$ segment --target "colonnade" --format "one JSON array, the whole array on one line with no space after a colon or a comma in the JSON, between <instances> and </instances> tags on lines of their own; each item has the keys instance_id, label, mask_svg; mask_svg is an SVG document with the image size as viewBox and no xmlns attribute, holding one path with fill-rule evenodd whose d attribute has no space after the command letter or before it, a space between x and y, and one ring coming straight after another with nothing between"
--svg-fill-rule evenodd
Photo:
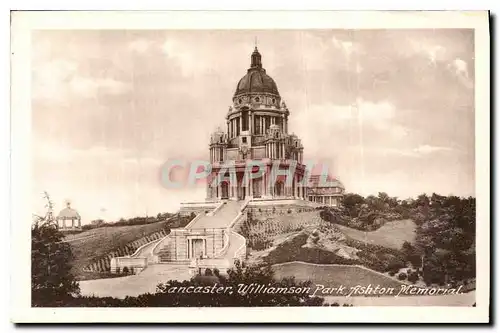
<instances>
[{"instance_id":1,"label":"colonnade","mask_svg":"<svg viewBox=\"0 0 500 333\"><path fill-rule=\"evenodd\" d=\"M72 228L81 228L81 219L73 218L69 218L65 219L59 218L57 221L58 227L63 229L70 228L66 223L68 220L68 222L71 221L71 229Z\"/></svg>"},{"instance_id":2,"label":"colonnade","mask_svg":"<svg viewBox=\"0 0 500 333\"><path fill-rule=\"evenodd\" d=\"M338 206L340 203L340 198L339 196L327 195L309 195L307 200L317 203L329 206Z\"/></svg>"},{"instance_id":3,"label":"colonnade","mask_svg":"<svg viewBox=\"0 0 500 333\"><path fill-rule=\"evenodd\" d=\"M265 135L270 126L275 124L279 125L279 126L283 133L288 133L288 118L285 116L257 115L253 112L248 112L247 115L248 125L248 129L244 129L249 131L251 135ZM231 119L227 120L227 131L229 138L233 138L238 136L244 130L243 121L243 112L241 112L240 115Z\"/></svg>"}]
</instances>

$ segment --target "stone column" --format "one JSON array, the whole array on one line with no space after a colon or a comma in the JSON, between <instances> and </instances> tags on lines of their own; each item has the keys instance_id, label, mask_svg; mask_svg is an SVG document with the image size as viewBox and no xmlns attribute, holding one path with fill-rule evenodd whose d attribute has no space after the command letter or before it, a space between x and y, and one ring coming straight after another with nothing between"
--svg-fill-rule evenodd
<instances>
[{"instance_id":1,"label":"stone column","mask_svg":"<svg viewBox=\"0 0 500 333\"><path fill-rule=\"evenodd\" d=\"M252 111L250 111L248 115L249 119L249 130L251 135L253 135L254 127L254 116Z\"/></svg>"},{"instance_id":2,"label":"stone column","mask_svg":"<svg viewBox=\"0 0 500 333\"><path fill-rule=\"evenodd\" d=\"M263 182L262 180L263 185L263 189L262 194L263 196L267 196L267 185L268 173L267 166L265 167L266 169L265 174L263 176Z\"/></svg>"},{"instance_id":3,"label":"stone column","mask_svg":"<svg viewBox=\"0 0 500 333\"><path fill-rule=\"evenodd\" d=\"M264 175L262 175L261 178L261 197L265 196L265 182Z\"/></svg>"},{"instance_id":4,"label":"stone column","mask_svg":"<svg viewBox=\"0 0 500 333\"><path fill-rule=\"evenodd\" d=\"M295 175L294 180L295 181L293 185L293 197L296 198L299 196L299 176L297 175Z\"/></svg>"}]
</instances>

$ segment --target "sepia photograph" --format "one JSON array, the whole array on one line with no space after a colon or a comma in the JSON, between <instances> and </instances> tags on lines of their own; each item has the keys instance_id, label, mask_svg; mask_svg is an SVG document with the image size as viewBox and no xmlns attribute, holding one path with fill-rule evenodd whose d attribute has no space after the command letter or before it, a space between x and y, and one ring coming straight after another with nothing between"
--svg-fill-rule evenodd
<instances>
[{"instance_id":1,"label":"sepia photograph","mask_svg":"<svg viewBox=\"0 0 500 333\"><path fill-rule=\"evenodd\" d=\"M205 310L215 321L262 322L363 322L367 320L408 323L419 310L428 321L459 322L489 321L489 46L487 12L333 12L281 13L189 12L148 14L139 12L16 12L12 19L12 87L13 211L19 213L12 236L24 245L15 285L22 294L15 309L28 308L17 321L94 322L162 322L161 315L185 311L164 321L193 322L188 311ZM148 308L143 317L118 308ZM286 312L249 315L259 308ZM376 308L383 309L386 317L374 319ZM87 309L96 317L85 318Z\"/></svg>"}]
</instances>

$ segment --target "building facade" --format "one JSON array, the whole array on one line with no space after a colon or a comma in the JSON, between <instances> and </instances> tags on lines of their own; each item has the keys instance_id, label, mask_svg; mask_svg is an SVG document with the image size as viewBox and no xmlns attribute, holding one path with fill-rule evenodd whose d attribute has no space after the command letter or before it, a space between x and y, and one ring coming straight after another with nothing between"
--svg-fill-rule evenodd
<instances>
[{"instance_id":1,"label":"building facade","mask_svg":"<svg viewBox=\"0 0 500 333\"><path fill-rule=\"evenodd\" d=\"M313 175L309 177L309 181L308 189L307 193L309 201L314 202L322 206L331 206L336 207L341 204L341 200L344 194L345 189L342 183L336 179L327 176L323 176L324 180L321 175Z\"/></svg>"},{"instance_id":2,"label":"building facade","mask_svg":"<svg viewBox=\"0 0 500 333\"><path fill-rule=\"evenodd\" d=\"M304 176L303 153L303 147L300 139L295 134L289 134L288 121L290 112L279 94L275 81L268 75L262 65L261 55L256 47L251 56L251 63L246 75L239 81L226 117L226 132L220 129L211 135L210 142L210 162L212 166L211 180L222 176L227 180L218 182L214 186L211 181L207 186L207 200L216 200L229 199L242 200L246 198L306 198L306 189L300 184ZM250 160L259 162L264 168L262 177L245 177L245 172L253 169L247 164ZM289 170L292 180L288 182L283 173ZM272 175L273 168L278 171L279 175Z\"/></svg>"},{"instance_id":3,"label":"building facade","mask_svg":"<svg viewBox=\"0 0 500 333\"><path fill-rule=\"evenodd\" d=\"M211 135L209 145L211 169L210 180L207 185L207 202L227 199L242 200L247 198L254 199L292 198L313 201L320 196L319 192L332 192L333 200L327 200L333 205L339 202L338 198L343 192L343 186L337 181L338 188L317 188L318 182L303 181L307 175L303 162L304 150L301 140L297 135L289 133L289 122L290 111L281 97L276 84L263 67L261 55L256 47L251 56L250 67L247 72L239 81L226 117L226 130L219 129ZM256 176L256 166L248 164L258 162L262 175ZM251 176L247 176L251 172L255 173ZM308 195L309 190L312 194Z\"/></svg>"}]
</instances>

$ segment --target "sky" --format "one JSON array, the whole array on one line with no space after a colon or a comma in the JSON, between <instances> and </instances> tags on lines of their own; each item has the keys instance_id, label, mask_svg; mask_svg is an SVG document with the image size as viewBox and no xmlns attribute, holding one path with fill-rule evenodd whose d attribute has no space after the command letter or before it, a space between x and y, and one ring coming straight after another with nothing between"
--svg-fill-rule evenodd
<instances>
[{"instance_id":1,"label":"sky","mask_svg":"<svg viewBox=\"0 0 500 333\"><path fill-rule=\"evenodd\" d=\"M220 126L225 129L225 118L239 79L246 74L256 39L265 71L276 81L280 94L290 110L289 131L301 137L304 147L304 159L315 160L328 165L330 174L344 184L346 191L366 195L384 192L401 198L414 197L422 193L452 194L462 196L475 195L474 158L474 37L472 30L440 29L414 30L176 30L119 30L37 31L32 34L31 91L32 99L33 201L37 212L44 207L42 191L48 191L57 212L68 199L82 216L83 224L99 217L107 220L177 211L181 202L204 200L205 189L199 186L176 189L166 189L160 181L161 167L169 159L207 159L209 135Z\"/></svg>"}]
</instances>

